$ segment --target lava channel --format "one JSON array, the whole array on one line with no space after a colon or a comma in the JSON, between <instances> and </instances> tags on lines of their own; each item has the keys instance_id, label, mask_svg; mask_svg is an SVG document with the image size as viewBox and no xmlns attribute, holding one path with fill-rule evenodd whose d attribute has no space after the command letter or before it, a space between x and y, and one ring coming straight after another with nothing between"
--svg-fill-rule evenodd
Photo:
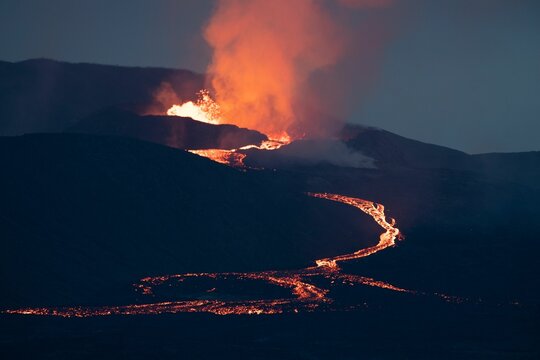
<instances>
[{"instance_id":1,"label":"lava channel","mask_svg":"<svg viewBox=\"0 0 540 360\"><path fill-rule=\"evenodd\" d=\"M355 285L366 285L399 292L414 293L414 291L405 289L366 277L342 273L338 265L339 262L357 259L368 256L395 245L396 240L402 236L393 219L387 221L383 206L366 200L334 194L322 193L308 193L309 196L335 201L355 207L372 217L384 230L380 237L379 242L374 246L348 254L316 260L314 266L302 269L279 271L212 273L192 273L143 278L135 287L142 295L152 297L156 288L166 283L179 282L194 278L232 281L239 280L250 280L263 281L271 285L287 289L292 296L274 299L233 300L216 298L158 302L117 306L89 307L85 306L34 308L17 309L3 311L8 314L37 315L68 317L82 317L116 315L129 315L206 312L220 315L269 314L276 314L305 311L328 308L334 300L328 296L329 290L315 285L309 282L310 278L323 277L333 282L340 281Z\"/></svg>"}]
</instances>

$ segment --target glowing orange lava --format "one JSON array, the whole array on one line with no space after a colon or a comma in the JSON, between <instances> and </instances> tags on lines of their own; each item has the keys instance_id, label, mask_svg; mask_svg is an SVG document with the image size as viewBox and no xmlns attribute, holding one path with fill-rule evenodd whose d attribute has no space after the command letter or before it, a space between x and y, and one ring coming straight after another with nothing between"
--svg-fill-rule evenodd
<instances>
[{"instance_id":1,"label":"glowing orange lava","mask_svg":"<svg viewBox=\"0 0 540 360\"><path fill-rule=\"evenodd\" d=\"M167 115L172 116L188 117L198 121L214 124L218 124L222 123L221 113L219 105L214 102L210 95L208 90L202 89L198 94L198 99L196 102L190 101L184 103L180 105L174 105L167 110Z\"/></svg>"},{"instance_id":2,"label":"glowing orange lava","mask_svg":"<svg viewBox=\"0 0 540 360\"><path fill-rule=\"evenodd\" d=\"M198 93L199 99L195 103L191 101L186 102L180 105L174 105L167 110L167 115L172 116L188 117L198 121L214 124L221 124L226 122L221 115L221 111L219 105L211 98L208 90L203 89ZM238 168L246 168L243 160L247 156L239 151L243 150L255 149L266 150L275 150L292 141L287 134L283 134L278 138L264 141L259 145L248 145L238 149L211 149L189 150L191 153L208 158L216 162Z\"/></svg>"},{"instance_id":3,"label":"glowing orange lava","mask_svg":"<svg viewBox=\"0 0 540 360\"><path fill-rule=\"evenodd\" d=\"M212 99L208 90L204 89L198 92L198 100L195 102L191 101L185 102L179 105L177 104L171 106L167 111L167 115L171 116L188 117L198 121L204 122L216 125L221 124L228 124L233 122L228 120L223 117L220 105ZM244 150L255 148L263 150L275 150L282 146L291 142L291 138L287 133L282 131L280 134L264 142L260 145L248 145L239 149ZM215 150L213 149L204 149L207 150Z\"/></svg>"},{"instance_id":4,"label":"glowing orange lava","mask_svg":"<svg viewBox=\"0 0 540 360\"><path fill-rule=\"evenodd\" d=\"M190 152L197 155L208 158L216 162L240 169L247 168L244 161L247 155L241 152L245 150L255 149L271 151L269 150L275 150L291 142L290 138L285 135L280 138L263 141L260 145L249 145L236 149L229 150L217 149L187 150Z\"/></svg>"},{"instance_id":5,"label":"glowing orange lava","mask_svg":"<svg viewBox=\"0 0 540 360\"><path fill-rule=\"evenodd\" d=\"M211 149L205 149L201 150L188 150L192 153L204 157L208 158L216 162L227 165L237 168L244 168L245 166L243 161L246 156L245 154L240 153L235 150Z\"/></svg>"},{"instance_id":6,"label":"glowing orange lava","mask_svg":"<svg viewBox=\"0 0 540 360\"><path fill-rule=\"evenodd\" d=\"M277 314L287 312L310 311L332 304L333 300L327 296L330 290L316 286L308 282L309 278L318 277L326 278L332 282L339 281L353 285L357 284L377 287L383 289L400 292L415 293L414 291L400 288L390 284L365 277L341 273L338 266L338 262L364 257L394 245L396 240L400 235L399 229L394 226L394 221L387 222L384 212L384 207L369 201L335 194L317 193L310 193L309 196L340 202L357 208L371 216L385 231L380 237L379 243L372 247L349 254L324 259L316 260L316 266L296 270L252 272L246 273L196 273L143 278L140 283L135 285L136 289L146 296L153 296L154 288L173 281L181 282L189 278L204 278L218 280L262 280L272 285L291 290L291 297L276 299L242 300L226 300L214 299L175 301L118 306L90 307L36 308L9 310L4 312L10 314L37 315L46 315L66 317L80 317L116 315L153 314L191 312L207 312L221 315L238 314Z\"/></svg>"},{"instance_id":7,"label":"glowing orange lava","mask_svg":"<svg viewBox=\"0 0 540 360\"><path fill-rule=\"evenodd\" d=\"M395 226L395 220L391 218L389 223L384 214L384 206L381 204L376 204L365 200L343 196L344 195L310 193L309 195L347 204L358 208L369 215L386 231L380 235L380 240L377 245L364 249L359 250L355 253L317 260L316 261L317 265L322 266L337 267L337 262L356 259L368 256L395 245L395 240L401 238L399 230Z\"/></svg>"}]
</instances>

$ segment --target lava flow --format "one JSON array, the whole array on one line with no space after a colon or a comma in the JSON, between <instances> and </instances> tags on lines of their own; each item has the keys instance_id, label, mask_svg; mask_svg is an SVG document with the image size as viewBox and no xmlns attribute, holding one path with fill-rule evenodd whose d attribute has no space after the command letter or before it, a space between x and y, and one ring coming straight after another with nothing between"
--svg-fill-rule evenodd
<instances>
[{"instance_id":1,"label":"lava flow","mask_svg":"<svg viewBox=\"0 0 540 360\"><path fill-rule=\"evenodd\" d=\"M328 296L330 290L310 283L308 279L318 277L326 279L332 283L339 282L351 285L360 284L400 292L415 293L412 291L366 277L341 273L337 263L344 261L365 257L394 245L401 235L393 220L387 221L383 206L369 201L341 195L322 193L308 193L309 196L330 200L356 207L372 217L385 231L380 237L379 243L375 246L352 253L314 261L316 266L301 269L284 271L270 271L239 273L197 273L143 278L135 287L141 294L153 297L156 287L181 283L189 279L209 279L217 281L263 281L268 284L290 290L290 296L274 299L234 300L213 298L134 304L119 306L85 307L32 308L3 311L9 314L44 315L66 317L82 317L112 315L158 314L166 313L207 312L221 315L238 314L276 314L288 312L313 311L318 308L329 308L334 300Z\"/></svg>"},{"instance_id":2,"label":"lava flow","mask_svg":"<svg viewBox=\"0 0 540 360\"><path fill-rule=\"evenodd\" d=\"M228 165L237 168L245 168L244 160L246 155L236 151L237 150L212 149L202 149L200 150L188 150L192 153L204 157L208 158L218 163Z\"/></svg>"},{"instance_id":3,"label":"lava flow","mask_svg":"<svg viewBox=\"0 0 540 360\"><path fill-rule=\"evenodd\" d=\"M29 308L3 311L8 314L41 315L68 317L86 317L93 316L204 312L221 315L240 314L278 314L282 313L331 309L334 301L329 295L332 284L362 285L404 293L427 295L422 293L398 287L385 282L362 276L342 273L338 263L366 257L393 246L402 236L393 219L387 220L384 206L367 200L335 194L323 193L307 193L308 196L329 200L352 206L369 215L384 230L376 245L347 254L315 260L315 266L302 269L277 271L214 273L193 273L142 278L135 288L140 294L147 297L155 297L160 287L170 288L192 280L211 281L218 283L193 300L165 301L117 306L87 307ZM263 283L288 291L289 295L276 298L250 299L236 299L230 295L220 298L216 290L220 283L233 281L240 282L250 281ZM189 150L193 153L236 168L246 168L243 159L247 156L239 151L256 148L262 150L275 150L291 141L287 134L278 139L266 141L259 145L249 145L239 149L224 150L216 149ZM190 102L174 106L168 111L168 115L188 116L200 121L215 123L221 123L218 105L213 102L207 91L201 91L199 101L195 104ZM455 301L459 299L442 294L433 294L447 301ZM314 285L324 279L329 284L325 286Z\"/></svg>"},{"instance_id":4,"label":"lava flow","mask_svg":"<svg viewBox=\"0 0 540 360\"><path fill-rule=\"evenodd\" d=\"M212 149L190 150L187 151L197 155L208 158L216 162L240 169L247 168L244 162L246 155L240 151L245 150L253 149L266 150L275 150L286 144L290 143L290 139L286 136L285 136L278 140L268 140L264 141L259 145L249 145L236 149L229 150L221 149Z\"/></svg>"},{"instance_id":5,"label":"lava flow","mask_svg":"<svg viewBox=\"0 0 540 360\"><path fill-rule=\"evenodd\" d=\"M384 214L384 206L381 204L377 204L363 200L335 194L325 194L311 193L310 195L315 197L322 198L350 205L358 208L372 217L386 232L381 234L379 243L377 245L364 249L359 250L351 254L347 254L325 259L316 260L317 265L322 266L337 267L337 262L356 259L368 256L392 246L394 246L396 238L401 240L401 235L398 229L394 226L396 221L393 219L388 223Z\"/></svg>"}]
</instances>

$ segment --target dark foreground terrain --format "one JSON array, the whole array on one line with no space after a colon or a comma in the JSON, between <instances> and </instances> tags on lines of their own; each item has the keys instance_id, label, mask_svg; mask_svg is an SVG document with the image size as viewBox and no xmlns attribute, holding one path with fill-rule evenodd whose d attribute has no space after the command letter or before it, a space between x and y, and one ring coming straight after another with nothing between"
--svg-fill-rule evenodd
<instances>
[{"instance_id":1,"label":"dark foreground terrain","mask_svg":"<svg viewBox=\"0 0 540 360\"><path fill-rule=\"evenodd\" d=\"M199 314L73 319L21 317L2 317L0 356L6 359L25 359L29 358L50 359L179 359L439 359L537 359L539 354L537 324L539 319L520 309L503 309L401 302L390 304L386 300L385 304L354 312L320 313L267 316L220 316Z\"/></svg>"}]
</instances>

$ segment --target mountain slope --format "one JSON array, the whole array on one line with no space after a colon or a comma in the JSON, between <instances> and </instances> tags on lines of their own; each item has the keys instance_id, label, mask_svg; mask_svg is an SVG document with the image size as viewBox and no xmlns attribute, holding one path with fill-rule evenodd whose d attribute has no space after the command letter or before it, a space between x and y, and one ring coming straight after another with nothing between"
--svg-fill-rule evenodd
<instances>
[{"instance_id":1,"label":"mountain slope","mask_svg":"<svg viewBox=\"0 0 540 360\"><path fill-rule=\"evenodd\" d=\"M262 141L267 140L266 136L256 131L240 128L234 125L214 125L176 116L140 116L128 111L113 108L92 115L66 130L66 132L96 135L106 135L123 136L148 141L181 149L233 149L255 144L259 145Z\"/></svg>"},{"instance_id":2,"label":"mountain slope","mask_svg":"<svg viewBox=\"0 0 540 360\"><path fill-rule=\"evenodd\" d=\"M26 133L61 131L74 124L79 120L106 107L122 105L135 106L150 106L153 102L153 94L160 86L162 82L168 82L179 97L191 100L202 87L204 82L203 76L186 70L178 70L155 68L139 68L86 64L74 64L42 59L35 59L16 63L0 62L0 131L0 135L16 135Z\"/></svg>"},{"instance_id":3,"label":"mountain slope","mask_svg":"<svg viewBox=\"0 0 540 360\"><path fill-rule=\"evenodd\" d=\"M473 168L469 155L463 152L441 146L425 143L400 136L384 130L372 128L362 128L358 127L357 134L346 141L347 145L356 150L376 160L376 165L382 168L386 167L393 168L398 167L421 168L443 168L450 169L469 170Z\"/></svg>"},{"instance_id":4,"label":"mountain slope","mask_svg":"<svg viewBox=\"0 0 540 360\"><path fill-rule=\"evenodd\" d=\"M20 306L31 305L94 304L114 301L116 296L133 295L131 284L146 276L190 272L259 270L301 267L318 258L352 251L378 241L379 227L366 215L350 207L306 196L294 185L275 182L272 175L244 173L186 152L148 143L122 138L68 134L56 134L0 138L0 161L3 176L0 181L0 235L2 250L0 254L0 285L3 290L2 305Z\"/></svg>"},{"instance_id":5,"label":"mountain slope","mask_svg":"<svg viewBox=\"0 0 540 360\"><path fill-rule=\"evenodd\" d=\"M506 182L524 185L536 190L540 190L540 151L533 152L502 154L497 153L472 155L456 150L403 137L384 130L353 125L348 125L344 130L340 140L299 140L272 152L254 150L246 151L248 157L245 162L255 167L279 168L293 170L299 166L330 165L346 168L375 168L385 171L423 172L427 170L438 171L448 170L465 173L488 182Z\"/></svg>"}]
</instances>

